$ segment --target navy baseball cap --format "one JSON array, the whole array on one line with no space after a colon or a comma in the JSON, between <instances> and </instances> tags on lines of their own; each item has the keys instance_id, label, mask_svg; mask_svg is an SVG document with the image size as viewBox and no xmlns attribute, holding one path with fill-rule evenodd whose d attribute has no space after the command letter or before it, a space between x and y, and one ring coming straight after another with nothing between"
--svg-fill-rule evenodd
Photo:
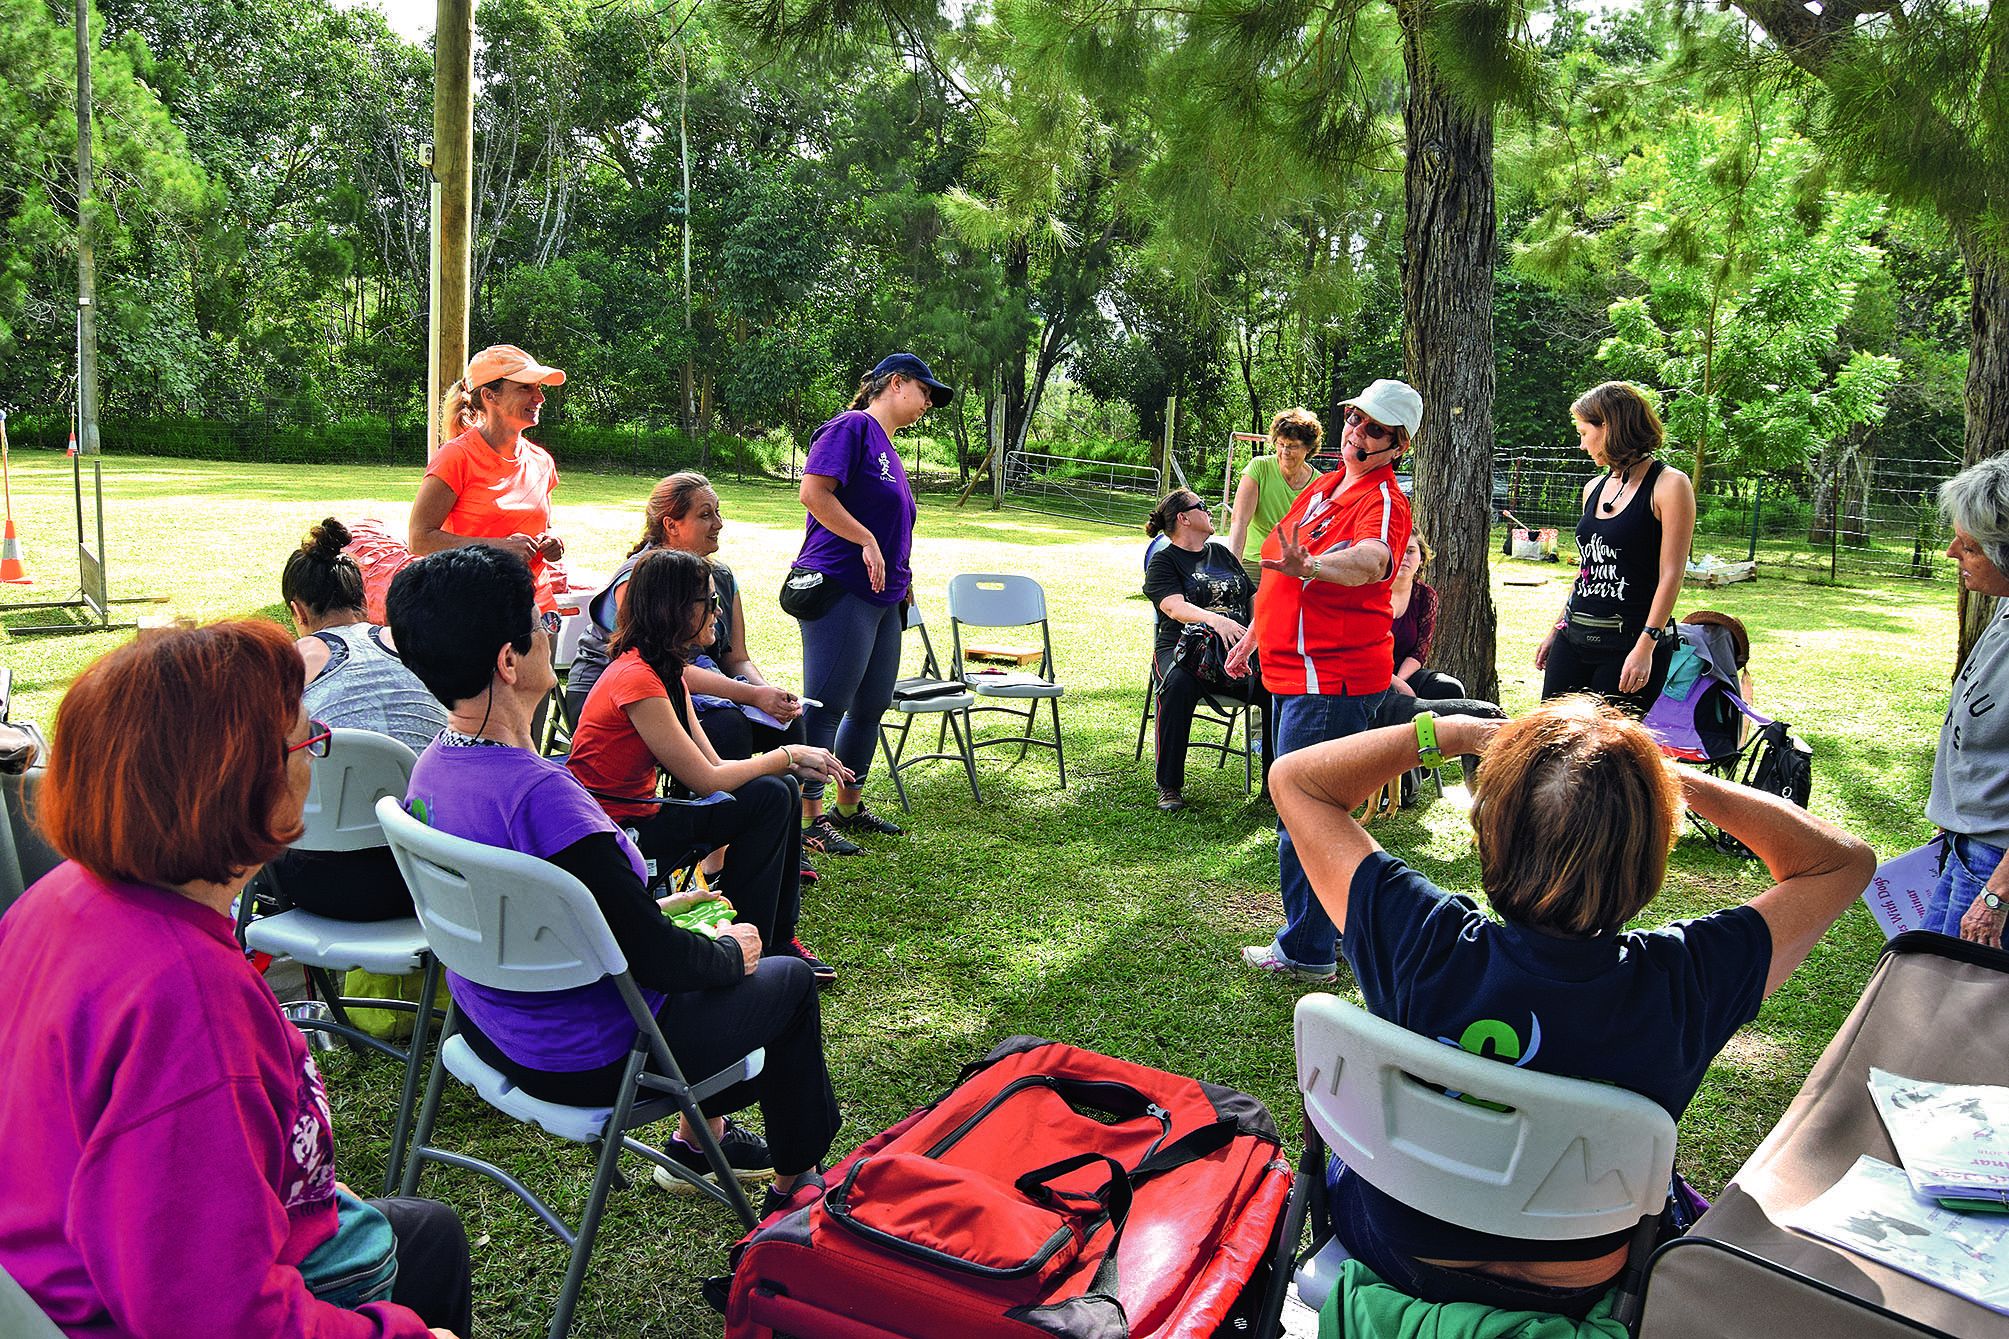
<instances>
[{"instance_id":1,"label":"navy baseball cap","mask_svg":"<svg viewBox=\"0 0 2009 1339\"><path fill-rule=\"evenodd\" d=\"M915 354L901 352L889 355L873 368L869 375L873 378L896 373L915 379L929 388L932 405L939 408L950 402L955 394L954 388L936 379L927 364Z\"/></svg>"}]
</instances>

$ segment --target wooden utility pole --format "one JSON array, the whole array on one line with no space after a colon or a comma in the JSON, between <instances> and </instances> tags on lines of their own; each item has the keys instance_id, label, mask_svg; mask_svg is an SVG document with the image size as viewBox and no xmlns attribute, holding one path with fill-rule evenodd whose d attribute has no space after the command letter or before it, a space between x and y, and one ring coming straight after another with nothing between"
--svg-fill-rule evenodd
<instances>
[{"instance_id":1,"label":"wooden utility pole","mask_svg":"<svg viewBox=\"0 0 2009 1339\"><path fill-rule=\"evenodd\" d=\"M77 128L77 343L78 377L77 396L78 450L82 455L97 456L100 450L97 373L98 348L95 324L94 215L92 152L92 42L89 29L89 0L77 0L75 26L77 73L76 106ZM79 527L82 541L80 510Z\"/></svg>"},{"instance_id":2,"label":"wooden utility pole","mask_svg":"<svg viewBox=\"0 0 2009 1339\"><path fill-rule=\"evenodd\" d=\"M473 0L436 0L434 137L432 173L439 186L433 288L429 397L436 405L447 386L459 378L467 363L471 276ZM429 458L454 427L441 422L428 446Z\"/></svg>"}]
</instances>

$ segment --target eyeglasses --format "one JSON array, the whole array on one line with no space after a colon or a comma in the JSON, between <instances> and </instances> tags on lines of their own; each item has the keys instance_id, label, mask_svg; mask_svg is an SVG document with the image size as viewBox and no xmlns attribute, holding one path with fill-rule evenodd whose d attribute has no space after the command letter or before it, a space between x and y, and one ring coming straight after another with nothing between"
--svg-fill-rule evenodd
<instances>
[{"instance_id":1,"label":"eyeglasses","mask_svg":"<svg viewBox=\"0 0 2009 1339\"><path fill-rule=\"evenodd\" d=\"M285 754L289 757L295 752L306 750L311 758L323 758L329 755L332 737L332 728L322 721L309 720L309 736L304 740L286 747Z\"/></svg>"},{"instance_id":2,"label":"eyeglasses","mask_svg":"<svg viewBox=\"0 0 2009 1339\"><path fill-rule=\"evenodd\" d=\"M1357 428L1360 432L1371 440L1382 441L1394 437L1395 430L1372 420L1356 409L1348 409L1345 415L1344 424L1350 428Z\"/></svg>"},{"instance_id":3,"label":"eyeglasses","mask_svg":"<svg viewBox=\"0 0 2009 1339\"><path fill-rule=\"evenodd\" d=\"M693 600L693 605L701 605L713 613L718 613L722 608L721 596L715 589L701 600Z\"/></svg>"},{"instance_id":4,"label":"eyeglasses","mask_svg":"<svg viewBox=\"0 0 2009 1339\"><path fill-rule=\"evenodd\" d=\"M1211 505L1203 500L1198 500L1181 508L1176 515L1195 510L1211 513Z\"/></svg>"}]
</instances>

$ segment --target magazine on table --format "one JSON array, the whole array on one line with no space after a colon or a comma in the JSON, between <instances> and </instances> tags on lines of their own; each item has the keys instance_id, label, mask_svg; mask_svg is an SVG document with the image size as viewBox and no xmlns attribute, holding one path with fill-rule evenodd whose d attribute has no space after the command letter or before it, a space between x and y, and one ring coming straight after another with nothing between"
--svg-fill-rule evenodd
<instances>
[{"instance_id":1,"label":"magazine on table","mask_svg":"<svg viewBox=\"0 0 2009 1339\"><path fill-rule=\"evenodd\" d=\"M2009 1217L1956 1212L1916 1194L1903 1170L1864 1154L1832 1189L1783 1219L1784 1224L2004 1314L2009 1314Z\"/></svg>"},{"instance_id":2,"label":"magazine on table","mask_svg":"<svg viewBox=\"0 0 2009 1339\"><path fill-rule=\"evenodd\" d=\"M1872 1067L1869 1084L1874 1104L1890 1135L1915 1190L1926 1197L1956 1201L1954 1208L2009 1211L2009 1087L1986 1085L1956 1085L1909 1079Z\"/></svg>"}]
</instances>

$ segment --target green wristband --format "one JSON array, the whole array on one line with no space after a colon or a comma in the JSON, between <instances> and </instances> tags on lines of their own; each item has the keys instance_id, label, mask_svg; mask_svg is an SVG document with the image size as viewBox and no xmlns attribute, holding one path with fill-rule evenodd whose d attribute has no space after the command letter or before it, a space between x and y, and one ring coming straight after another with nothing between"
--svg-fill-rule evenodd
<instances>
[{"instance_id":1,"label":"green wristband","mask_svg":"<svg viewBox=\"0 0 2009 1339\"><path fill-rule=\"evenodd\" d=\"M1433 769L1441 768L1445 763L1445 757L1438 743L1436 731L1436 721L1433 713L1424 710L1413 718L1417 736L1418 764Z\"/></svg>"}]
</instances>

